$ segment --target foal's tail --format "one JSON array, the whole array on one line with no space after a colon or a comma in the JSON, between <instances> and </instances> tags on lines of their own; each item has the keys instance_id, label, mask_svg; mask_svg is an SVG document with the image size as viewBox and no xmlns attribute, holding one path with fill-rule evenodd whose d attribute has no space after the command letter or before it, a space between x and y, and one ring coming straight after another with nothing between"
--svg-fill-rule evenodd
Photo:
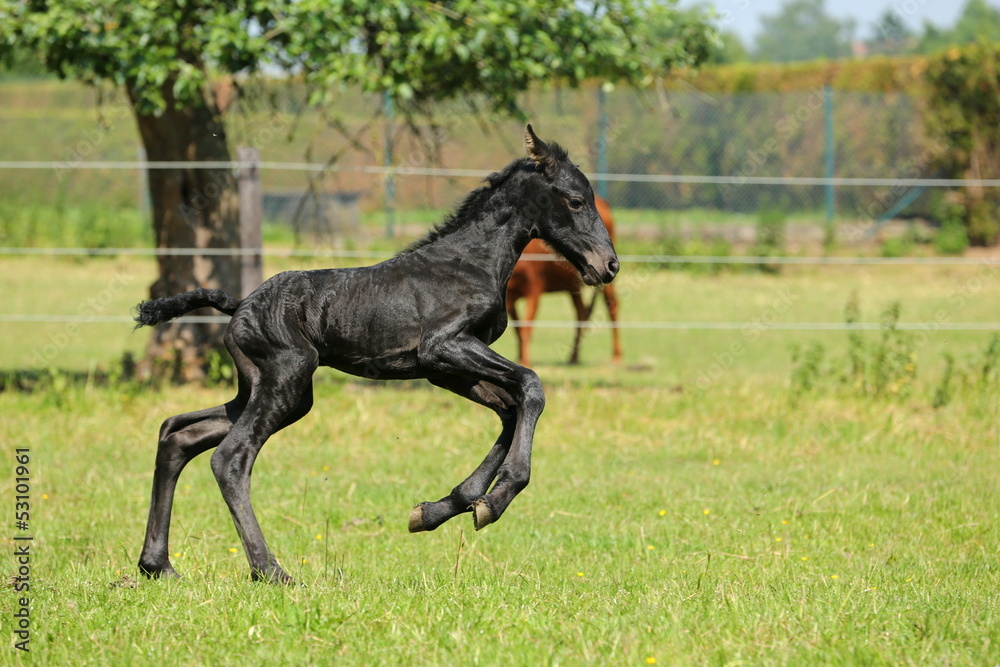
<instances>
[{"instance_id":1,"label":"foal's tail","mask_svg":"<svg viewBox=\"0 0 1000 667\"><path fill-rule=\"evenodd\" d=\"M241 303L242 299L230 297L221 290L213 289L197 288L185 293L141 302L136 307L134 318L137 323L136 328L159 324L180 316L195 309L210 306L228 315L233 315Z\"/></svg>"}]
</instances>

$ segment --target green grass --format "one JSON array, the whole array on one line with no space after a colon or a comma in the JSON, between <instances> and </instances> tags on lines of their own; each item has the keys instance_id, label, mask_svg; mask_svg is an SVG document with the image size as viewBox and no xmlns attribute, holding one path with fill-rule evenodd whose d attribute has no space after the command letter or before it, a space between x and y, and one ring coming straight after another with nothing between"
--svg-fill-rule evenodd
<instances>
[{"instance_id":1,"label":"green grass","mask_svg":"<svg viewBox=\"0 0 1000 667\"><path fill-rule=\"evenodd\" d=\"M768 322L843 322L845 304L858 292L863 321L878 322L881 312L894 301L901 302L902 322L1000 322L1000 273L977 267L852 266L836 267L791 267L778 276L742 271L723 272L713 275L675 271L659 271L629 263L615 282L622 305L622 319L635 321L718 322L746 323L750 328L729 331L681 330L624 330L625 370L615 369L603 363L610 357L610 333L596 329L585 336L584 369L568 369L560 365L568 357L572 336L568 329L535 329L535 358L553 378L660 386L695 385L704 377L728 383L750 376L780 383L789 378L792 345L816 341L824 344L830 357L846 356L847 340L844 332L783 331L769 327ZM149 284L155 279L155 262L147 258L56 259L37 257L7 257L0 259L0 292L6 295L1 313L10 314L69 314L86 316L125 316L136 303L147 296ZM127 350L139 354L148 334L133 331L128 323L0 323L0 370L54 367L80 373L98 365L106 368ZM931 330L917 347L919 376L932 383L943 366L942 353L949 352L963 363L981 354L988 344L989 332L950 332ZM335 264L329 258L299 259L266 258L265 274L292 268L319 268ZM571 304L566 296L554 295L544 298L539 315L542 320L571 320ZM508 357L516 353L513 334L505 335L495 347ZM597 307L597 319L607 319L603 306ZM865 338L876 340L880 333L871 331Z\"/></svg>"},{"instance_id":2,"label":"green grass","mask_svg":"<svg viewBox=\"0 0 1000 667\"><path fill-rule=\"evenodd\" d=\"M625 331L625 364L612 368L607 332L589 333L581 369L562 366L570 336L566 329L537 330L535 353L549 399L536 436L532 482L498 523L476 533L467 514L428 534L408 535L405 524L412 504L441 497L476 466L497 433L496 419L489 412L422 383L383 385L352 380L324 368L317 375L317 404L309 417L268 441L254 472L254 498L264 532L284 565L306 587L280 588L251 583L239 541L205 457L193 461L179 483L171 542L180 582L146 582L134 571L147 514L157 427L166 416L218 404L232 395L226 388L173 387L154 391L71 379L114 363L126 348L140 354L146 336L122 324L1 324L0 370L61 368L33 392L0 392L0 440L31 451L32 655L43 664L590 664L730 665L995 664L1000 661L997 473L1000 465L997 384L957 383L951 402L937 410L929 407L948 351L961 369L975 368L990 334L934 331L917 348L917 383L908 396L871 399L829 376L807 395L791 395L791 345L822 341L830 364L846 364L846 334L776 331ZM901 300L904 320L997 321L1000 282L971 268L829 267L792 269L778 276L739 272L704 275L626 267L618 282L624 318L631 320L840 321L851 292L858 291L864 320L875 321L890 301ZM146 258L70 259L3 258L4 313L122 314L145 294L155 266ZM568 299L550 295L543 304L544 319L568 319ZM0 490L13 513L15 467L11 456ZM267 271L327 265L329 260L269 261ZM0 597L0 616L9 628L15 595ZM506 355L515 352L509 333L495 347ZM51 344L55 352L38 368L32 361ZM14 649L1 648L0 664L13 661Z\"/></svg>"},{"instance_id":3,"label":"green grass","mask_svg":"<svg viewBox=\"0 0 1000 667\"><path fill-rule=\"evenodd\" d=\"M0 205L0 245L19 248L38 247L102 248L117 247L151 247L153 243L153 233L148 216L144 215L136 208L124 207L111 210L99 205L79 205L69 206L47 205L14 205L7 203Z\"/></svg>"},{"instance_id":4,"label":"green grass","mask_svg":"<svg viewBox=\"0 0 1000 667\"><path fill-rule=\"evenodd\" d=\"M578 387L566 382L550 382L548 407L537 434L532 483L498 523L477 534L466 515L429 534L409 535L404 526L412 503L441 496L473 468L497 430L487 413L438 390L323 381L312 416L269 441L255 469L254 492L259 516L273 548L305 588L277 588L248 583L245 559L205 458L194 461L180 481L172 537L175 565L186 577L179 582L136 582L134 569L146 514L156 427L162 416L223 402L229 392L186 388L153 393L74 387L33 394L3 394L3 440L32 450L33 531L32 650L44 663L197 664L643 664L651 656L660 664L994 664L998 658L997 547L997 412L995 396L972 395L940 412L918 405L820 397L796 408L778 388L748 380L701 395L659 387ZM0 485L0 497L13 498L11 472ZM10 619L12 595L0 602L1 617Z\"/></svg>"},{"instance_id":5,"label":"green grass","mask_svg":"<svg viewBox=\"0 0 1000 667\"><path fill-rule=\"evenodd\" d=\"M14 197L0 198L0 246L17 247L151 247L152 233L148 214L133 205L22 203ZM727 242L716 248L688 237L685 247L680 238L692 236L694 230L706 227L720 228L757 225L756 215L702 210L679 211L615 208L615 215L619 246L623 253L692 254L716 254L724 245L724 255L733 251ZM381 249L393 244L416 240L430 227L443 221L453 208L405 208L394 213L394 240L386 238L386 212L379 208L361 211L356 229L331 239L316 239L307 234L297 238L291 224L267 220L263 224L264 244L273 247L297 247L308 248L331 243L352 249L361 246ZM821 216L802 212L787 222L791 225L819 225ZM649 236L661 239L660 246L650 246ZM682 248L668 246L667 240L682 244ZM906 250L913 251L912 243Z\"/></svg>"}]
</instances>

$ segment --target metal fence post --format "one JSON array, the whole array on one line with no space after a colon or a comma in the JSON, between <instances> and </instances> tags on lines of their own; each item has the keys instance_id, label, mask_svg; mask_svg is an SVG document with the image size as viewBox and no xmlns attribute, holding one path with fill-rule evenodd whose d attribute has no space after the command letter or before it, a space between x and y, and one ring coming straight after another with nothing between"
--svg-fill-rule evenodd
<instances>
[{"instance_id":1,"label":"metal fence post","mask_svg":"<svg viewBox=\"0 0 1000 667\"><path fill-rule=\"evenodd\" d=\"M253 147L238 147L237 152L238 160L242 163L239 170L238 186L240 238L240 245L244 253L241 257L241 295L245 297L262 283L262 217L263 205L259 169L259 150Z\"/></svg>"},{"instance_id":2,"label":"metal fence post","mask_svg":"<svg viewBox=\"0 0 1000 667\"><path fill-rule=\"evenodd\" d=\"M597 100L599 117L598 124L596 167L598 173L603 174L608 173L608 135L609 123L606 93L602 84L597 91ZM608 199L608 182L602 179L598 179L596 193L604 199Z\"/></svg>"},{"instance_id":3,"label":"metal fence post","mask_svg":"<svg viewBox=\"0 0 1000 667\"><path fill-rule=\"evenodd\" d=\"M394 201L395 197L395 189L394 176L391 170L394 163L393 138L394 120L394 109L393 98L387 90L383 95L383 107L386 118L385 131L385 153L384 158L385 166L390 170L386 173L385 188L385 212L386 236L391 239L394 235L395 217Z\"/></svg>"},{"instance_id":4,"label":"metal fence post","mask_svg":"<svg viewBox=\"0 0 1000 667\"><path fill-rule=\"evenodd\" d=\"M833 112L834 114L833 91L828 83L824 88L824 138L825 170L826 178L833 179L835 174L835 145ZM825 243L829 245L835 241L835 189L832 182L827 182L825 189L825 204L826 220Z\"/></svg>"}]
</instances>

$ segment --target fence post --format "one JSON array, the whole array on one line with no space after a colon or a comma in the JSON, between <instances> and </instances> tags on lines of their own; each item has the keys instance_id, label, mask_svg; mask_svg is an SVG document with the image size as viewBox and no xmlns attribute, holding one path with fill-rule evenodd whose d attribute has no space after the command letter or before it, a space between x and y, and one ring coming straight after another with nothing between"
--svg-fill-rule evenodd
<instances>
[{"instance_id":1,"label":"fence post","mask_svg":"<svg viewBox=\"0 0 1000 667\"><path fill-rule=\"evenodd\" d=\"M609 120L607 110L606 92L602 83L597 92L598 114L597 159L596 169L598 173L603 174L608 173L608 140ZM596 193L604 199L608 199L608 182L602 179L598 179Z\"/></svg>"},{"instance_id":2,"label":"fence post","mask_svg":"<svg viewBox=\"0 0 1000 667\"><path fill-rule=\"evenodd\" d=\"M241 255L241 296L245 297L262 283L262 192L259 171L259 150L253 147L238 147L237 152L238 159L241 163L238 182L239 206L240 245L245 254Z\"/></svg>"},{"instance_id":3,"label":"fence post","mask_svg":"<svg viewBox=\"0 0 1000 667\"><path fill-rule=\"evenodd\" d=\"M394 235L395 211L394 207L395 193L394 175L391 170L394 163L394 139L393 135L394 123L394 108L393 99L389 91L385 91L383 95L383 105L386 118L385 133L385 153L384 158L385 166L390 170L386 173L385 188L385 211L386 233L387 238L391 239Z\"/></svg>"},{"instance_id":4,"label":"fence post","mask_svg":"<svg viewBox=\"0 0 1000 667\"><path fill-rule=\"evenodd\" d=\"M831 179L835 177L835 144L833 115L834 109L832 88L827 83L823 88L824 96L824 138L825 168L826 178ZM829 245L835 242L835 186L831 183L827 183L825 190L825 206L826 218L825 243Z\"/></svg>"}]
</instances>

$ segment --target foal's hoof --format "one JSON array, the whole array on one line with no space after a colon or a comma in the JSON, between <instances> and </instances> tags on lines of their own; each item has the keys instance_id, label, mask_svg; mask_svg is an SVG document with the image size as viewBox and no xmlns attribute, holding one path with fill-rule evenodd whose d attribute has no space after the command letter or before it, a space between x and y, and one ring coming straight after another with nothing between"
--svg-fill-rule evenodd
<instances>
[{"instance_id":1,"label":"foal's hoof","mask_svg":"<svg viewBox=\"0 0 1000 667\"><path fill-rule=\"evenodd\" d=\"M277 569L267 571L251 570L251 581L279 585L294 586L298 585L295 579L281 569Z\"/></svg>"},{"instance_id":2,"label":"foal's hoof","mask_svg":"<svg viewBox=\"0 0 1000 667\"><path fill-rule=\"evenodd\" d=\"M477 531L492 523L495 519L491 510L485 498L481 498L474 502L472 506L474 518L474 526Z\"/></svg>"},{"instance_id":3,"label":"foal's hoof","mask_svg":"<svg viewBox=\"0 0 1000 667\"><path fill-rule=\"evenodd\" d=\"M412 533L422 532L426 530L423 521L423 508L422 504L418 504L412 509L409 517L408 528L409 532Z\"/></svg>"},{"instance_id":4,"label":"foal's hoof","mask_svg":"<svg viewBox=\"0 0 1000 667\"><path fill-rule=\"evenodd\" d=\"M149 579L176 580L182 578L172 567L169 563L165 566L151 566L140 563L138 567L139 571Z\"/></svg>"}]
</instances>

